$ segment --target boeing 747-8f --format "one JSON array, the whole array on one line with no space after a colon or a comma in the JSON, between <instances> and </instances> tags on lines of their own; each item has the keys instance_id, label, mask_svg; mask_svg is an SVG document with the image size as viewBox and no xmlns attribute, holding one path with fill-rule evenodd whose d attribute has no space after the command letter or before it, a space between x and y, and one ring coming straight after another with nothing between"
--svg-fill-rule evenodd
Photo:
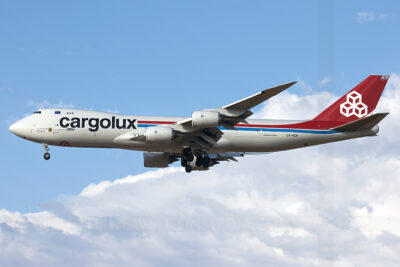
<instances>
[{"instance_id":1,"label":"boeing 747-8f","mask_svg":"<svg viewBox=\"0 0 400 267\"><path fill-rule=\"evenodd\" d=\"M44 159L50 160L49 145L72 147L117 148L143 151L144 167L165 167L178 160L188 173L194 170L206 170L222 161L236 161L235 157L241 157L248 153L273 152L305 147L367 136L375 136L379 130L377 124L389 113L379 113L370 115L377 105L389 77L385 75L371 75L312 120L292 121L257 119L248 119L253 113L250 109L292 86L295 82L288 83L264 90L251 96L220 108L192 112L192 117L137 116L73 109L39 109L31 115L11 125L9 130L21 138L42 144L45 150Z\"/></svg>"}]
</instances>

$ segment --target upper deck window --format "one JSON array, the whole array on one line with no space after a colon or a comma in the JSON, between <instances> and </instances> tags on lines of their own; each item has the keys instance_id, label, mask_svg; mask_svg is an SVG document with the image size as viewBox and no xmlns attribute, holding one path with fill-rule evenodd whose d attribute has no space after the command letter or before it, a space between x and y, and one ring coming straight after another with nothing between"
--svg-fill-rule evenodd
<instances>
[{"instance_id":1,"label":"upper deck window","mask_svg":"<svg viewBox=\"0 0 400 267\"><path fill-rule=\"evenodd\" d=\"M41 114L41 111L34 111L33 114Z\"/></svg>"}]
</instances>

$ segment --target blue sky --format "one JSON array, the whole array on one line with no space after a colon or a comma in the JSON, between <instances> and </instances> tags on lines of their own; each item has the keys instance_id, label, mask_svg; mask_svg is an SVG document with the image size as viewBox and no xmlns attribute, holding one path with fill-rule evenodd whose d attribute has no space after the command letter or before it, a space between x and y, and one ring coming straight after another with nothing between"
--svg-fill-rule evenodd
<instances>
[{"instance_id":1,"label":"blue sky","mask_svg":"<svg viewBox=\"0 0 400 267\"><path fill-rule=\"evenodd\" d=\"M79 193L87 184L143 172L142 153L118 150L51 148L52 158L49 162L42 160L43 151L40 145L20 139L9 132L8 125L39 107L61 106L135 114L158 115L188 115L195 109L219 107L266 88L295 80L302 80L312 88L313 92L327 91L340 96L370 74L400 72L399 37L396 32L400 24L400 5L395 1L273 1L83 1L0 1L0 115L2 147L0 177L0 207L13 211L28 212L41 210L44 204L67 195ZM290 89L291 93L302 95L313 93L299 83Z\"/></svg>"}]
</instances>

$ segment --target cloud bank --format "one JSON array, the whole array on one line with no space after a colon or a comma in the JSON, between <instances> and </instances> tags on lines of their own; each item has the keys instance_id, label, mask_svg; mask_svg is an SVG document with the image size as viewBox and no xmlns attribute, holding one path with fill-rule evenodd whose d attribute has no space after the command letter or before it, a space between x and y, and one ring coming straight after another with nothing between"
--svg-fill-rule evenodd
<instances>
[{"instance_id":1,"label":"cloud bank","mask_svg":"<svg viewBox=\"0 0 400 267\"><path fill-rule=\"evenodd\" d=\"M365 266L394 266L400 261L400 160L398 131L400 124L400 76L393 74L377 109L392 112L381 124L381 131L378 137L366 138L321 146L259 156L248 156L235 163L220 164L207 172L184 173L182 168L173 167L89 185L78 195L65 197L43 205L43 212L24 214L0 209L0 266L9 266L239 266ZM256 116L270 118L312 118L338 97L323 92L305 96L285 93L270 100Z\"/></svg>"}]
</instances>

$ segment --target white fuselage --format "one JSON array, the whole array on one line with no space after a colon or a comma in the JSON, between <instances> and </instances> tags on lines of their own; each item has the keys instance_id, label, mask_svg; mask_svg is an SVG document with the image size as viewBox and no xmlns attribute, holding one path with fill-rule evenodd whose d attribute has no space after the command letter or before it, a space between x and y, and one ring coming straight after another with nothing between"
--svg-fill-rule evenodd
<instances>
[{"instance_id":1,"label":"white fuselage","mask_svg":"<svg viewBox=\"0 0 400 267\"><path fill-rule=\"evenodd\" d=\"M139 141L121 141L116 138L129 132L142 130L150 126L171 124L186 119L185 117L130 116L111 113L72 109L43 109L17 122L10 127L11 131L17 135L28 140L49 145L79 147L110 148L116 148L145 151L181 153L182 147L182 139L178 138L169 143L154 143ZM279 125L285 125L298 123L302 121L281 121L273 120L254 119L248 120L248 124L240 124L236 130L226 129L222 127L218 128L224 133L218 142L207 152L211 153L234 152L270 152L286 150L355 138L374 135L379 131L377 126L371 130L345 133L327 130L292 129L275 127ZM266 125L275 125L271 129ZM261 125L256 127L253 125Z\"/></svg>"}]
</instances>

